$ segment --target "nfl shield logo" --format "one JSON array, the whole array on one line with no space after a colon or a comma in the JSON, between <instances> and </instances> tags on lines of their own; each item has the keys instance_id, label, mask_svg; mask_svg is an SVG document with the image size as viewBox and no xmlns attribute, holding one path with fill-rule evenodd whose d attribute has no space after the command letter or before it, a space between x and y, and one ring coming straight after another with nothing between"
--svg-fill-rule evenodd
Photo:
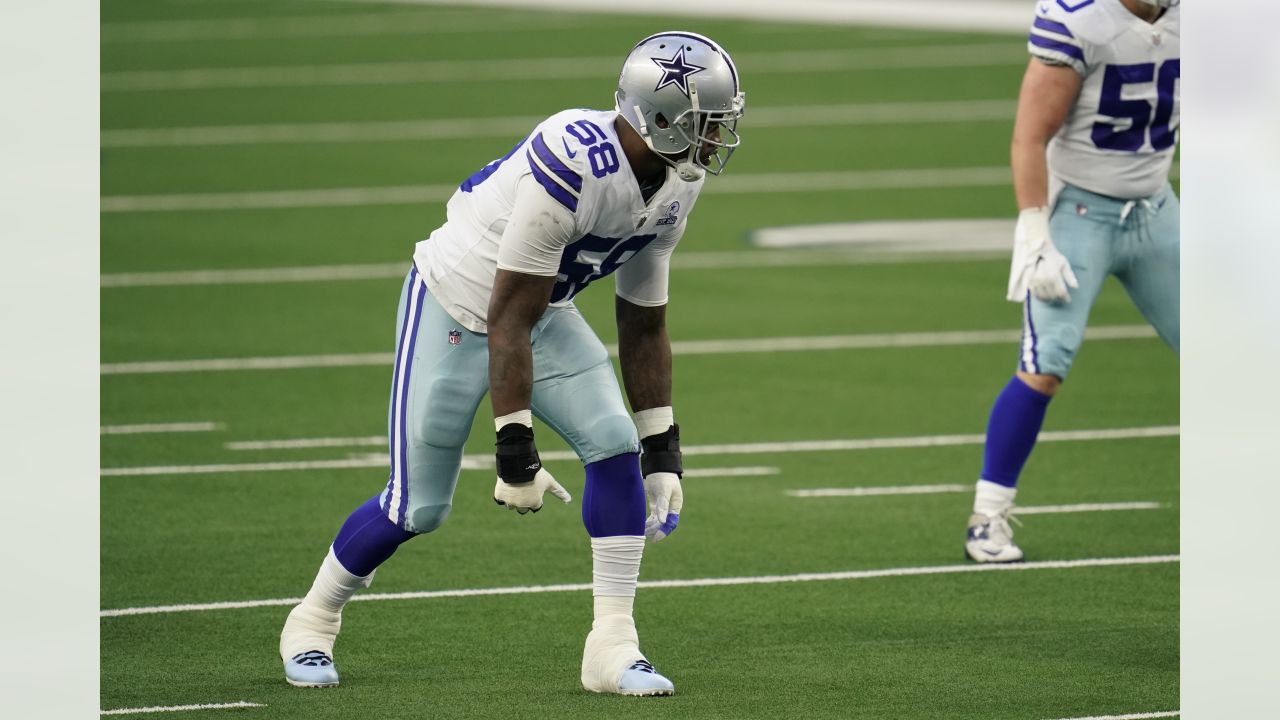
<instances>
[{"instance_id":1,"label":"nfl shield logo","mask_svg":"<svg viewBox=\"0 0 1280 720\"><path fill-rule=\"evenodd\" d=\"M460 331L455 329L448 332L448 342L452 345L460 345L462 341L462 336Z\"/></svg>"}]
</instances>

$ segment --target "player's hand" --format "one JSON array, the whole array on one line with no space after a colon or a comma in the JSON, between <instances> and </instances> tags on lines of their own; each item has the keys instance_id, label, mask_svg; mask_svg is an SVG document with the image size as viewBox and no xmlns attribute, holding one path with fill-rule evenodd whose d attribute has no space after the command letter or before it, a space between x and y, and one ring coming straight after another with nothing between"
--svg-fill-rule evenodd
<instances>
[{"instance_id":1,"label":"player's hand","mask_svg":"<svg viewBox=\"0 0 1280 720\"><path fill-rule=\"evenodd\" d=\"M650 513L645 522L645 536L649 541L658 542L674 532L679 521L679 516L683 503L683 495L680 477L676 473L656 472L645 476L643 482Z\"/></svg>"},{"instance_id":2,"label":"player's hand","mask_svg":"<svg viewBox=\"0 0 1280 720\"><path fill-rule=\"evenodd\" d=\"M1026 299L1028 291L1037 299L1048 302L1070 302L1069 288L1079 288L1078 281L1071 268L1070 263L1054 246L1049 235L1049 210L1045 207L1024 209L1020 212L1015 231L1014 249L1007 295L1008 301L1021 302Z\"/></svg>"},{"instance_id":3,"label":"player's hand","mask_svg":"<svg viewBox=\"0 0 1280 720\"><path fill-rule=\"evenodd\" d=\"M497 433L496 460L498 475L494 493L495 502L523 514L540 510L543 505L543 494L549 491L565 503L571 502L571 495L542 467L534 442L532 428L517 422L504 425Z\"/></svg>"},{"instance_id":4,"label":"player's hand","mask_svg":"<svg viewBox=\"0 0 1280 720\"><path fill-rule=\"evenodd\" d=\"M548 491L565 503L569 503L572 499L570 495L545 469L539 468L532 480L524 483L510 483L499 477L495 486L494 497L495 502L523 515L531 511L536 512L543 507L543 495Z\"/></svg>"}]
</instances>

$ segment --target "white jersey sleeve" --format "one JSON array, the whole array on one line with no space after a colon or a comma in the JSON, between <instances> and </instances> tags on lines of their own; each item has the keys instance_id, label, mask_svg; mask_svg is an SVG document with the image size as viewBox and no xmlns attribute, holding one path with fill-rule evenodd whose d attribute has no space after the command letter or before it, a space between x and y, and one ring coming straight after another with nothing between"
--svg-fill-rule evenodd
<instances>
[{"instance_id":1,"label":"white jersey sleeve","mask_svg":"<svg viewBox=\"0 0 1280 720\"><path fill-rule=\"evenodd\" d=\"M1180 110L1180 8L1172 6L1153 24L1138 18L1117 0L1040 0L1030 31L1027 48L1032 56L1050 64L1069 66L1082 76L1081 91L1059 131L1049 143L1047 157L1054 184L1066 183L1100 194L1127 200L1155 195L1167 181L1177 139Z\"/></svg>"},{"instance_id":2,"label":"white jersey sleeve","mask_svg":"<svg viewBox=\"0 0 1280 720\"><path fill-rule=\"evenodd\" d=\"M574 213L543 190L531 175L524 175L517 181L516 200L500 241L497 258L497 268L537 276L554 276L558 274L562 255L567 245L575 239Z\"/></svg>"},{"instance_id":3,"label":"white jersey sleeve","mask_svg":"<svg viewBox=\"0 0 1280 720\"><path fill-rule=\"evenodd\" d=\"M665 305L668 300L668 276L671 256L685 229L686 222L682 221L671 234L653 241L618 269L615 274L616 296L638 306L651 307Z\"/></svg>"},{"instance_id":4,"label":"white jersey sleeve","mask_svg":"<svg viewBox=\"0 0 1280 720\"><path fill-rule=\"evenodd\" d=\"M1093 49L1087 38L1076 34L1072 31L1063 17L1065 13L1049 0L1041 0L1037 14L1033 21L1028 41L1028 52L1033 56L1048 64L1069 66L1082 76L1086 75L1088 70L1087 57L1094 55Z\"/></svg>"}]
</instances>

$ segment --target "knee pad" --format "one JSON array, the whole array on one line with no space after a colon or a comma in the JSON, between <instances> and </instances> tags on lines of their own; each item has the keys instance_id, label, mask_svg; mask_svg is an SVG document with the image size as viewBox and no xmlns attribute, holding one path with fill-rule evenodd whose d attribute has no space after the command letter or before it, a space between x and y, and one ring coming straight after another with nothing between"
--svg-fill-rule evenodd
<instances>
[{"instance_id":1,"label":"knee pad","mask_svg":"<svg viewBox=\"0 0 1280 720\"><path fill-rule=\"evenodd\" d=\"M591 423L584 432L584 446L578 450L583 463L587 464L627 453L636 453L639 449L639 441L634 423L629 415L623 414L613 414L600 418Z\"/></svg>"},{"instance_id":2,"label":"knee pad","mask_svg":"<svg viewBox=\"0 0 1280 720\"><path fill-rule=\"evenodd\" d=\"M409 530L417 534L425 534L433 531L442 525L447 518L451 511L451 502L446 504L428 505L412 508L409 518Z\"/></svg>"}]
</instances>

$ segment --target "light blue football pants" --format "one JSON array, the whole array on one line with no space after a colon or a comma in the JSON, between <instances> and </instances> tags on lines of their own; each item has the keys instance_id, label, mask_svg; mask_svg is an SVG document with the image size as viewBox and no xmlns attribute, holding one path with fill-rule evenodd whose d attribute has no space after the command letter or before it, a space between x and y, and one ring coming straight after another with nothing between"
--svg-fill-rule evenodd
<instances>
[{"instance_id":1,"label":"light blue football pants","mask_svg":"<svg viewBox=\"0 0 1280 720\"><path fill-rule=\"evenodd\" d=\"M398 308L397 349L389 410L390 478L378 501L390 520L409 532L424 533L436 529L449 515L467 437L479 406L488 390L488 336L464 329L441 307L413 268L405 280ZM624 404L607 350L575 307L549 307L531 331L534 375L531 411L568 442L584 464L639 450L636 428Z\"/></svg>"},{"instance_id":2,"label":"light blue football pants","mask_svg":"<svg viewBox=\"0 0 1280 720\"><path fill-rule=\"evenodd\" d=\"M1179 200L1168 184L1152 198L1130 202L1103 196L1069 185L1059 194L1050 217L1050 235L1056 247L1069 261L1080 287L1070 291L1070 303L1045 302L1030 296L1024 303L1022 341L1018 368L1027 373L1053 375L1065 380L1082 343L1088 315L1109 273L1115 275L1146 319L1175 352L1179 352L1180 308L1180 245Z\"/></svg>"}]
</instances>

